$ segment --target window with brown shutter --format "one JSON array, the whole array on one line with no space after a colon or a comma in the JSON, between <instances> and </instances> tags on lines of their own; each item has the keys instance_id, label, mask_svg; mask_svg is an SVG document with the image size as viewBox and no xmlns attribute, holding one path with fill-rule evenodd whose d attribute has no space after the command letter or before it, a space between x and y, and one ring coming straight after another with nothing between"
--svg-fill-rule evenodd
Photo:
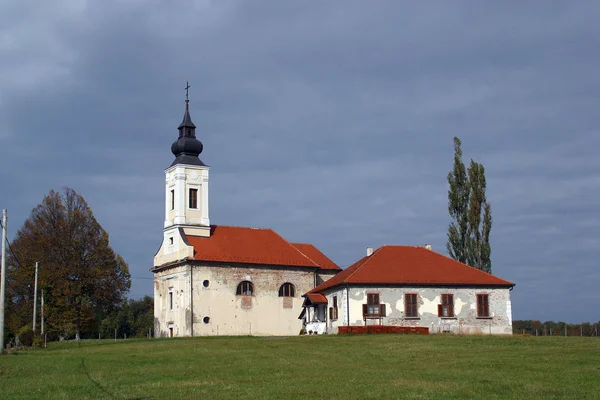
<instances>
[{"instance_id":1,"label":"window with brown shutter","mask_svg":"<svg viewBox=\"0 0 600 400\"><path fill-rule=\"evenodd\" d=\"M438 316L441 317L454 317L453 300L453 295L451 294L442 294L441 297L441 303L438 307Z\"/></svg>"},{"instance_id":2,"label":"window with brown shutter","mask_svg":"<svg viewBox=\"0 0 600 400\"><path fill-rule=\"evenodd\" d=\"M489 316L489 301L488 294L478 294L477 297L477 316L483 318L488 318Z\"/></svg>"},{"instance_id":3,"label":"window with brown shutter","mask_svg":"<svg viewBox=\"0 0 600 400\"><path fill-rule=\"evenodd\" d=\"M376 316L380 314L379 311L379 305L380 303L379 298L379 294L377 293L369 293L371 294L367 294L367 315L372 316Z\"/></svg>"},{"instance_id":4,"label":"window with brown shutter","mask_svg":"<svg viewBox=\"0 0 600 400\"><path fill-rule=\"evenodd\" d=\"M415 318L419 316L418 313L417 294L405 294L405 317L410 318Z\"/></svg>"},{"instance_id":5,"label":"window with brown shutter","mask_svg":"<svg viewBox=\"0 0 600 400\"><path fill-rule=\"evenodd\" d=\"M338 318L338 313L337 296L333 296L333 307L330 307L330 320L337 320Z\"/></svg>"}]
</instances>

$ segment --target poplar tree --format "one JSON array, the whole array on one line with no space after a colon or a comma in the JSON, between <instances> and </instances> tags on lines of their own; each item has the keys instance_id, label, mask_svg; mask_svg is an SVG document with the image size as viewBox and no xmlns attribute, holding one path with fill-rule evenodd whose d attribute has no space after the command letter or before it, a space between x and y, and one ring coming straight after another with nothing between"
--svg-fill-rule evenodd
<instances>
[{"instance_id":1,"label":"poplar tree","mask_svg":"<svg viewBox=\"0 0 600 400\"><path fill-rule=\"evenodd\" d=\"M462 160L461 140L454 137L454 166L448 177L449 189L448 194L451 222L448 231L447 249L452 258L486 272L491 273L491 256L490 235L492 223L491 206L487 200L485 170L483 165L472 160L467 171Z\"/></svg>"},{"instance_id":2,"label":"poplar tree","mask_svg":"<svg viewBox=\"0 0 600 400\"><path fill-rule=\"evenodd\" d=\"M468 263L468 228L469 222L468 217L469 195L469 189L466 170L462 158L461 142L459 138L454 137L454 162L453 169L448 175L449 190L448 193L448 208L451 220L448 230L447 250L452 258L463 263Z\"/></svg>"},{"instance_id":3,"label":"poplar tree","mask_svg":"<svg viewBox=\"0 0 600 400\"><path fill-rule=\"evenodd\" d=\"M50 337L96 334L101 320L123 302L130 286L130 277L127 263L110 247L108 235L95 218L85 199L73 190L67 188L61 193L51 190L36 207L20 229L11 245L12 252L8 259L10 266L7 273L9 296L9 327L14 334L31 322L33 295L34 263L39 260L39 289L44 291L44 307L46 330Z\"/></svg>"}]
</instances>

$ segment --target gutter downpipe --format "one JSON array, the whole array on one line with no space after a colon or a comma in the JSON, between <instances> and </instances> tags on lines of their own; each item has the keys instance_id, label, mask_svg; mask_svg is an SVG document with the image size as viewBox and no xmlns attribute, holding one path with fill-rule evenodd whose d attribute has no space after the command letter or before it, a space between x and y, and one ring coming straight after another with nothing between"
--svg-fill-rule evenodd
<instances>
[{"instance_id":1,"label":"gutter downpipe","mask_svg":"<svg viewBox=\"0 0 600 400\"><path fill-rule=\"evenodd\" d=\"M349 307L349 296L348 285L346 285L346 298L347 308L346 306L347 312L347 325L345 326L350 326L350 322Z\"/></svg>"},{"instance_id":2,"label":"gutter downpipe","mask_svg":"<svg viewBox=\"0 0 600 400\"><path fill-rule=\"evenodd\" d=\"M190 325L190 336L193 337L194 335L193 325L194 321L193 302L193 266L194 265L190 264L190 320L191 318Z\"/></svg>"}]
</instances>

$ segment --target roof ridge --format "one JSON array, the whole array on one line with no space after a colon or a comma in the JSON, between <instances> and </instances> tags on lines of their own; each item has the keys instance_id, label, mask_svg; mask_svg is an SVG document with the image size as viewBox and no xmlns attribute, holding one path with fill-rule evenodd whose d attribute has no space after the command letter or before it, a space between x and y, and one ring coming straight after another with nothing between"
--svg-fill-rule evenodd
<instances>
[{"instance_id":1,"label":"roof ridge","mask_svg":"<svg viewBox=\"0 0 600 400\"><path fill-rule=\"evenodd\" d=\"M453 261L462 265L470 268L474 270L485 274L493 277L499 279L506 281L506 280L495 275L479 269L475 267L462 262L458 260L456 260L449 256L445 256L445 255L436 251L427 249L427 248L420 246L415 246L415 247L425 251L432 252L441 256L446 257Z\"/></svg>"},{"instance_id":2,"label":"roof ridge","mask_svg":"<svg viewBox=\"0 0 600 400\"><path fill-rule=\"evenodd\" d=\"M320 267L317 263L302 252L297 248L290 242L286 240L286 239L273 229L272 228L268 228L268 229L280 238L289 246L292 248L297 252L303 256L312 263L318 268L320 268Z\"/></svg>"},{"instance_id":3,"label":"roof ridge","mask_svg":"<svg viewBox=\"0 0 600 400\"><path fill-rule=\"evenodd\" d=\"M220 227L229 228L247 229L258 230L269 230L274 231L272 230L274 229L270 228L250 227L246 226L231 225L227 225L211 224L211 227L214 228Z\"/></svg>"},{"instance_id":4,"label":"roof ridge","mask_svg":"<svg viewBox=\"0 0 600 400\"><path fill-rule=\"evenodd\" d=\"M361 264L351 273L345 278L342 282L346 281L356 273L370 261L379 251L383 247L385 247L385 245L378 248L370 255L368 255L366 261Z\"/></svg>"}]
</instances>

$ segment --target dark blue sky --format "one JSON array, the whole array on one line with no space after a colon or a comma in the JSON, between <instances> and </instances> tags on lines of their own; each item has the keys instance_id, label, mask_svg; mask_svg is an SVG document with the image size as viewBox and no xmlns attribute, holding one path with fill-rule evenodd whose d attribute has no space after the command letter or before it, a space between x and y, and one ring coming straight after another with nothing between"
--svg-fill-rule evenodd
<instances>
[{"instance_id":1,"label":"dark blue sky","mask_svg":"<svg viewBox=\"0 0 600 400\"><path fill-rule=\"evenodd\" d=\"M212 223L273 228L288 240L313 243L343 267L364 255L366 247L386 244L431 245L444 255L448 222L446 176L452 166L452 137L461 137L466 163L471 157L485 165L494 221L492 231L493 273L517 284L512 293L514 319L597 320L600 306L600 206L600 142L598 110L600 94L600 29L597 23L600 5L593 1L564 2L388 1L144 1L6 0L0 4L0 208L8 209L10 238L49 190L69 186L83 195L110 236L112 246L127 259L133 276L132 297L152 294L151 263L162 236L164 170L173 159L170 148L183 114L186 80L191 81L191 113L205 147L201 159L211 166L210 206Z\"/></svg>"}]
</instances>

